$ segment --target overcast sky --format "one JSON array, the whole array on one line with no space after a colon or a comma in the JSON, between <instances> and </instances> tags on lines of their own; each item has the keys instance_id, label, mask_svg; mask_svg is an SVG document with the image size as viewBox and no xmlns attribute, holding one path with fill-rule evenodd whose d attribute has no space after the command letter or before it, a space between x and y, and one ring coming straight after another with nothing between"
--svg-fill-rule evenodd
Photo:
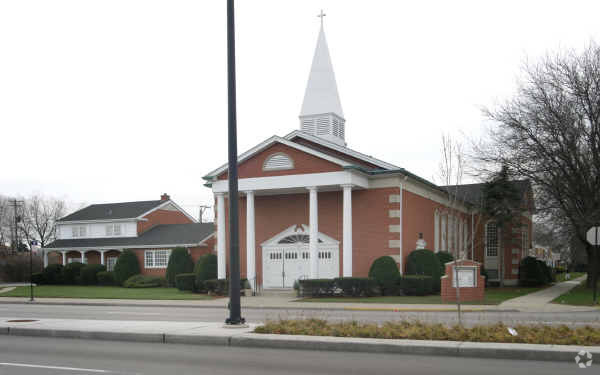
<instances>
[{"instance_id":1,"label":"overcast sky","mask_svg":"<svg viewBox=\"0 0 600 375\"><path fill-rule=\"evenodd\" d=\"M134 0L96 1L4 0L0 2L0 113L1 145L0 194L26 196L34 192L66 199L73 208L83 204L157 199L164 191L196 217L199 204L212 204L212 196L200 177L227 161L226 24L226 0L164 1ZM282 136L299 127L298 117L318 32L320 8L326 12L325 28L346 121L346 140L349 147L397 165L430 180L437 172L441 132L478 136L485 122L480 110L511 96L524 59L535 60L548 51L564 48L581 49L593 39L600 40L600 1L516 1L272 0L238 0L237 5L238 144L240 153L275 134Z\"/></svg>"}]
</instances>

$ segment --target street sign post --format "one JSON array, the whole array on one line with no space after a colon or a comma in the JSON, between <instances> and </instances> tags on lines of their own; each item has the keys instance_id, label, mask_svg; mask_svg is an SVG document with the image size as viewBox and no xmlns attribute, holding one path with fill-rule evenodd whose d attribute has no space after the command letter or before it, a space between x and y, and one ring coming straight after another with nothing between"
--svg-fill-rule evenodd
<instances>
[{"instance_id":1,"label":"street sign post","mask_svg":"<svg viewBox=\"0 0 600 375\"><path fill-rule=\"evenodd\" d=\"M598 252L600 245L600 236L599 238L600 230L600 226L597 225L590 228L586 233L586 239L591 245L595 247L594 262L592 270L593 295L593 304L595 305L597 302L597 286L598 264L598 258L600 255Z\"/></svg>"}]
</instances>

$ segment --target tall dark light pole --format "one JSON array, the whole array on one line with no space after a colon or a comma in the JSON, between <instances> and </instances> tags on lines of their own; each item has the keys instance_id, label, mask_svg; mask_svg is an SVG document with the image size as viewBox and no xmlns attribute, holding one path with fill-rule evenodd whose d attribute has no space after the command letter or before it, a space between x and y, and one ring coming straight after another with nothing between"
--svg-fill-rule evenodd
<instances>
[{"instance_id":1,"label":"tall dark light pole","mask_svg":"<svg viewBox=\"0 0 600 375\"><path fill-rule=\"evenodd\" d=\"M241 316L240 291L240 271L239 248L238 198L237 144L236 117L236 91L235 68L235 45L234 0L227 0L227 49L228 71L228 167L229 201L230 266L229 279L230 315L226 322L228 325L239 325L246 322Z\"/></svg>"}]
</instances>

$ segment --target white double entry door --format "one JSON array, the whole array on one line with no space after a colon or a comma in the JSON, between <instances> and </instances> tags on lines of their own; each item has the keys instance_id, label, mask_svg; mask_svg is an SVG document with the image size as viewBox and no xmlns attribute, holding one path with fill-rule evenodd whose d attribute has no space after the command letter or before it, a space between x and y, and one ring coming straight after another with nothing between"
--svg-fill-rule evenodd
<instances>
[{"instance_id":1,"label":"white double entry door","mask_svg":"<svg viewBox=\"0 0 600 375\"><path fill-rule=\"evenodd\" d=\"M309 228L305 225L294 225L262 244L263 272L263 288L292 288L295 280L310 278ZM339 276L339 242L332 238L319 233L318 244L318 278L333 278Z\"/></svg>"}]
</instances>

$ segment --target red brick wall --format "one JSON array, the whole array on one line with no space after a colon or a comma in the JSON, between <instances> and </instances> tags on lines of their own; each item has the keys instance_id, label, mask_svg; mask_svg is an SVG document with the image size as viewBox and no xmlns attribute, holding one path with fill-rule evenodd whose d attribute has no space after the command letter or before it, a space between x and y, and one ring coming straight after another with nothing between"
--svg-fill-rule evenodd
<instances>
[{"instance_id":1,"label":"red brick wall","mask_svg":"<svg viewBox=\"0 0 600 375\"><path fill-rule=\"evenodd\" d=\"M336 164L288 146L278 143L276 143L255 155L249 159L241 163L238 168L238 174L239 178L261 177L302 174L342 171L342 167ZM289 156L294 161L294 168L289 170L269 171L263 171L263 164L268 157L277 152L282 152ZM228 174L225 172L218 176L218 179L223 180L227 179Z\"/></svg>"},{"instance_id":2,"label":"red brick wall","mask_svg":"<svg viewBox=\"0 0 600 375\"><path fill-rule=\"evenodd\" d=\"M158 209L143 217L148 221L138 221L137 226L138 236L144 232L159 224L182 224L193 223L193 221L180 211L176 211L164 210Z\"/></svg>"},{"instance_id":3,"label":"red brick wall","mask_svg":"<svg viewBox=\"0 0 600 375\"><path fill-rule=\"evenodd\" d=\"M378 169L382 168L372 164L364 161L364 160L356 158L316 143L307 140L299 137L292 139L293 142L315 149L326 154L343 160L352 162L352 164L359 165L369 168L374 169Z\"/></svg>"},{"instance_id":4,"label":"red brick wall","mask_svg":"<svg viewBox=\"0 0 600 375\"><path fill-rule=\"evenodd\" d=\"M480 301L484 299L485 283L485 278L480 275L480 270L478 266L476 273L477 276L476 287L469 288L461 287L460 290L460 299L462 302L471 301ZM454 302L457 300L456 295L456 289L452 284L455 275L453 271L453 264L447 264L445 267L445 276L442 277L441 282L441 293L442 301L447 302ZM457 261L459 266L471 266L475 265L480 266L479 263L467 260Z\"/></svg>"},{"instance_id":5,"label":"red brick wall","mask_svg":"<svg viewBox=\"0 0 600 375\"><path fill-rule=\"evenodd\" d=\"M152 268L146 269L144 266L144 253L146 249L131 249L137 257L140 268L141 274L146 275L150 275L164 277L166 274L166 268ZM213 252L214 243L214 239L212 239L207 241L207 246L203 246L193 247L188 248L189 253L191 256L194 263L195 264L199 258L201 256L208 253Z\"/></svg>"}]
</instances>

